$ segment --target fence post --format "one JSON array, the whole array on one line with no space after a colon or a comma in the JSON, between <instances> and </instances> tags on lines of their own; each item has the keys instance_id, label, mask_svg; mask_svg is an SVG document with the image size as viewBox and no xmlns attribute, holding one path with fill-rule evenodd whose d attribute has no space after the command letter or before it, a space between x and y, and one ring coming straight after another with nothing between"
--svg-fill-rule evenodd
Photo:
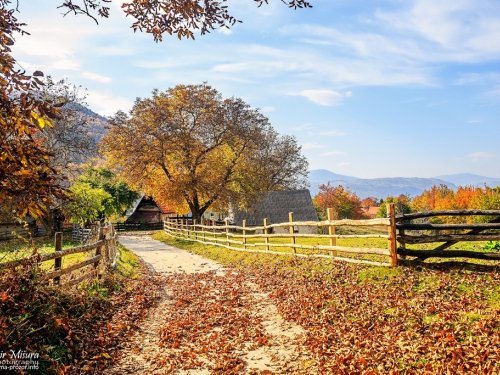
<instances>
[{"instance_id":1,"label":"fence post","mask_svg":"<svg viewBox=\"0 0 500 375\"><path fill-rule=\"evenodd\" d=\"M204 244L206 241L206 237L205 230L204 226L207 225L206 221L202 219L202 225L203 225L201 229L202 229L202 235Z\"/></svg>"},{"instance_id":2,"label":"fence post","mask_svg":"<svg viewBox=\"0 0 500 375\"><path fill-rule=\"evenodd\" d=\"M395 211L394 204L387 204L387 216L390 220L390 224L388 228L389 239L388 240L388 245L390 253L391 263L392 268L397 266L397 253L396 234L395 215Z\"/></svg>"},{"instance_id":3,"label":"fence post","mask_svg":"<svg viewBox=\"0 0 500 375\"><path fill-rule=\"evenodd\" d=\"M334 209L332 208L328 208L327 211L327 217L328 221L333 221L334 219ZM329 225L328 229L330 237L331 236L335 235L335 226L331 225ZM329 238L330 244L330 246L336 246L336 239L335 237L331 237ZM337 256L337 252L332 250L330 252L330 256Z\"/></svg>"},{"instance_id":4,"label":"fence post","mask_svg":"<svg viewBox=\"0 0 500 375\"><path fill-rule=\"evenodd\" d=\"M184 220L185 219L181 218L180 227L180 236L184 238L185 237L184 226Z\"/></svg>"},{"instance_id":5,"label":"fence post","mask_svg":"<svg viewBox=\"0 0 500 375\"><path fill-rule=\"evenodd\" d=\"M197 220L195 219L193 219L193 223L194 235L194 239L197 240L197 230L196 226L197 224Z\"/></svg>"},{"instance_id":6,"label":"fence post","mask_svg":"<svg viewBox=\"0 0 500 375\"><path fill-rule=\"evenodd\" d=\"M401 215L405 214L403 213L402 202L399 200L398 199L397 206L397 213ZM403 229L398 229L398 235L400 236L404 236L405 234L405 230ZM401 243L400 246L402 249L406 248L406 243ZM401 255L402 260L403 259L406 259L406 255Z\"/></svg>"},{"instance_id":7,"label":"fence post","mask_svg":"<svg viewBox=\"0 0 500 375\"><path fill-rule=\"evenodd\" d=\"M212 221L213 228L214 240L215 244L217 244L217 237L215 225L215 220Z\"/></svg>"},{"instance_id":8,"label":"fence post","mask_svg":"<svg viewBox=\"0 0 500 375\"><path fill-rule=\"evenodd\" d=\"M98 241L103 240L104 243L103 236L103 227L99 227L99 230ZM102 245L99 245L96 249L96 251L95 255L101 255L102 253ZM94 269L97 273L97 271L100 261L98 261L94 263Z\"/></svg>"},{"instance_id":9,"label":"fence post","mask_svg":"<svg viewBox=\"0 0 500 375\"><path fill-rule=\"evenodd\" d=\"M263 221L264 227L264 231L266 247L266 251L268 251L270 250L269 245L268 228L267 230L268 221L267 218L264 218Z\"/></svg>"},{"instance_id":10,"label":"fence post","mask_svg":"<svg viewBox=\"0 0 500 375\"><path fill-rule=\"evenodd\" d=\"M295 240L294 231L294 226L290 224L289 231L291 239L292 249L294 254L296 254ZM293 222L293 212L289 212L289 222Z\"/></svg>"},{"instance_id":11,"label":"fence post","mask_svg":"<svg viewBox=\"0 0 500 375\"><path fill-rule=\"evenodd\" d=\"M110 229L111 243L110 241L112 250L111 254L112 259L111 264L113 265L115 259L117 254L117 247L116 232L114 224L113 226L112 224Z\"/></svg>"},{"instance_id":12,"label":"fence post","mask_svg":"<svg viewBox=\"0 0 500 375\"><path fill-rule=\"evenodd\" d=\"M104 258L105 264L110 264L110 258L109 243L110 239L109 232L110 227L106 226L102 228L103 232L104 250Z\"/></svg>"},{"instance_id":13,"label":"fence post","mask_svg":"<svg viewBox=\"0 0 500 375\"><path fill-rule=\"evenodd\" d=\"M247 242L247 238L245 237L247 232L244 228L243 230L243 249L246 250L247 248L246 244ZM242 223L242 225L245 229L246 225L246 220L243 220Z\"/></svg>"},{"instance_id":14,"label":"fence post","mask_svg":"<svg viewBox=\"0 0 500 375\"><path fill-rule=\"evenodd\" d=\"M54 246L55 250L53 251L57 252L62 250L62 243L63 235L61 232L57 232L56 234L55 232L55 241ZM54 270L57 271L61 270L62 262L62 257L58 257L54 259ZM60 276L58 276L53 279L54 284L60 284Z\"/></svg>"},{"instance_id":15,"label":"fence post","mask_svg":"<svg viewBox=\"0 0 500 375\"><path fill-rule=\"evenodd\" d=\"M229 247L229 220L227 219L225 219L226 235L226 243Z\"/></svg>"}]
</instances>

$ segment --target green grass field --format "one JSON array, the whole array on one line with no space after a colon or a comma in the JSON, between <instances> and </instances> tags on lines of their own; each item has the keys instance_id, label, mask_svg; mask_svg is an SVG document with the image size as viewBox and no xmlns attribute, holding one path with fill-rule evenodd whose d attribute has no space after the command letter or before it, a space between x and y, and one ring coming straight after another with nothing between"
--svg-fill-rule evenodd
<instances>
[{"instance_id":1,"label":"green grass field","mask_svg":"<svg viewBox=\"0 0 500 375\"><path fill-rule=\"evenodd\" d=\"M26 258L32 255L36 249L37 254L45 255L54 252L54 239L46 237L37 237L39 238L25 239L21 238L0 242L0 263ZM64 268L72 264L88 259L95 254L95 249L89 252L72 254L62 258L62 267ZM78 242L71 241L71 235L65 235L63 237L62 250L82 245ZM41 267L47 270L53 268L54 264L54 260L50 260L42 263Z\"/></svg>"}]
</instances>

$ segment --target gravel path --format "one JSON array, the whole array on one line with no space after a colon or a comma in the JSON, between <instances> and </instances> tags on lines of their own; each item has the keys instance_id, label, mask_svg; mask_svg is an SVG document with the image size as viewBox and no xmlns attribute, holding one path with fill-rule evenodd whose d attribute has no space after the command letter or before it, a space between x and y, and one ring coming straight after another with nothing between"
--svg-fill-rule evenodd
<instances>
[{"instance_id":1,"label":"gravel path","mask_svg":"<svg viewBox=\"0 0 500 375\"><path fill-rule=\"evenodd\" d=\"M184 272L189 274L194 273L212 271L221 271L223 267L218 263L195 254L174 247L153 239L148 236L120 236L118 240L123 246L132 251L146 262L152 271L158 272L166 275L174 273Z\"/></svg>"},{"instance_id":2,"label":"gravel path","mask_svg":"<svg viewBox=\"0 0 500 375\"><path fill-rule=\"evenodd\" d=\"M153 270L169 277L170 284L160 305L150 312L140 328L122 347L122 356L114 366L106 370L104 374L112 375L125 374L213 374L234 373L259 374L280 374L301 373L300 366L305 360L299 353L296 343L296 337L304 332L300 326L284 321L266 294L261 291L257 285L246 281L235 271L225 268L219 263L151 239L149 236L120 236L119 242L142 258ZM211 338L225 335L226 342L234 341L234 349L229 353L232 362L228 362L228 351L196 352L201 343L210 343ZM177 333L184 337L180 349L172 349L165 340L165 327L176 327ZM226 309L224 315L207 326L210 310ZM177 322L188 315L192 321L192 327L187 330L179 328ZM245 316L250 326L240 326L237 334L234 330L240 316ZM256 344L254 335L256 331L266 338L266 344ZM185 339L190 330L200 330L191 337L190 341ZM220 363L235 363L231 372L231 364L222 371ZM197 303L186 303L187 299L200 297ZM185 352L189 352L189 362L186 358ZM203 285L214 289L204 290ZM210 306L207 311L203 311L204 306ZM233 304L226 308L227 303Z\"/></svg>"}]
</instances>

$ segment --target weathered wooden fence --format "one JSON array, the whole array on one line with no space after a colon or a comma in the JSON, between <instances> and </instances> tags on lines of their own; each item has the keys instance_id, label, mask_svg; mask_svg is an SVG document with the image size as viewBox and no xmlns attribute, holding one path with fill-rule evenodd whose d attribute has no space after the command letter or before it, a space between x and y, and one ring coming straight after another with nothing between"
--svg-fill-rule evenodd
<instances>
[{"instance_id":1,"label":"weathered wooden fence","mask_svg":"<svg viewBox=\"0 0 500 375\"><path fill-rule=\"evenodd\" d=\"M140 231L159 230L163 229L163 222L151 223L146 223L113 223L114 226L116 231Z\"/></svg>"},{"instance_id":2,"label":"weathered wooden fence","mask_svg":"<svg viewBox=\"0 0 500 375\"><path fill-rule=\"evenodd\" d=\"M114 265L118 256L117 249L117 245L115 228L111 225L100 226L96 242L62 250L62 241L63 237L61 232L55 233L54 253L46 254L40 256L39 263L54 260L54 268L46 274L47 278L53 280L53 285L61 284L61 276L69 274L84 267L92 265L92 267L79 277L68 280L64 285L74 285L79 283L86 279L96 276L100 265ZM62 268L62 259L68 255L80 253L89 253L95 251L90 258L80 262L69 265L68 267ZM27 259L19 259L17 260L0 263L0 270L22 265Z\"/></svg>"},{"instance_id":3,"label":"weathered wooden fence","mask_svg":"<svg viewBox=\"0 0 500 375\"><path fill-rule=\"evenodd\" d=\"M198 224L194 221L173 219L167 218L164 224L164 231L171 236L210 245L220 246L232 250L252 252L258 252L306 257L319 257L336 259L348 262L387 266L395 266L397 262L394 205L389 206L389 218L384 218L364 220L333 220L333 209L328 210L328 220L317 222L294 222L293 213L289 213L289 223L268 224L265 218L262 226L247 227L244 220L242 226L229 225L227 220L223 226ZM352 247L338 246L335 241L341 238L384 238L388 240L387 248ZM387 234L378 233L359 235L343 235L335 234L335 229L339 226L374 227L386 227ZM388 262L379 262L338 256L338 253L361 254L371 254L388 257ZM301 226L314 227L328 227L328 234L297 234L294 229ZM298 244L296 238L329 238L329 245L316 245ZM313 253L297 253L297 249L328 252L330 255ZM288 228L289 234L277 233L268 233L275 228L284 228ZM289 238L289 243L271 243L272 238ZM263 239L265 242L249 243L248 239ZM271 251L271 249L277 249L282 251ZM256 231L262 231L262 234L257 234Z\"/></svg>"},{"instance_id":4,"label":"weathered wooden fence","mask_svg":"<svg viewBox=\"0 0 500 375\"><path fill-rule=\"evenodd\" d=\"M500 240L500 210L442 210L396 215L397 240L400 244L396 252L402 257L413 256L421 260L434 257L441 258L468 258L490 260L500 260L500 253L473 251L460 249L446 250L450 247L465 241L496 241ZM487 223L458 223L444 224L422 223L412 223L413 220L419 220L438 216L450 217L490 216L488 217L495 217ZM408 249L406 245L425 244L431 243L441 243L436 248L429 250Z\"/></svg>"},{"instance_id":5,"label":"weathered wooden fence","mask_svg":"<svg viewBox=\"0 0 500 375\"><path fill-rule=\"evenodd\" d=\"M171 236L205 244L220 246L231 250L295 255L305 257L324 257L358 263L365 263L374 265L397 266L398 259L404 259L408 256L421 260L434 257L439 258L465 258L491 260L500 260L500 253L457 249L449 250L450 247L464 241L500 241L500 210L457 210L433 211L396 215L394 204L387 204L387 218L364 220L333 220L333 209L328 209L328 220L319 222L293 222L293 213L290 213L289 222L269 225L265 218L262 226L247 227L244 221L242 227L231 225L226 221L224 225L202 225L187 219L166 219L164 226L165 232ZM457 216L468 217L480 215L494 218L487 223L448 224L412 223L413 220L442 216ZM388 242L387 248L376 248L337 246L336 240L342 239L370 238L386 238ZM335 235L335 228L341 226L364 226L368 227L383 226L387 228L387 234L345 235ZM389 257L387 262L378 262L367 260L339 257L337 253L362 254L370 254ZM328 234L304 234L294 233L297 226L328 227ZM295 243L297 238L329 238L329 245L308 245ZM434 250L408 249L407 245L429 244L427 243L440 243ZM319 250L330 254L299 254L296 249L309 250ZM289 227L289 233L268 233L274 228ZM289 238L289 243L271 243L272 238ZM264 242L250 243L246 241L253 238L262 239ZM271 249L279 249L282 251L271 251ZM256 234L259 230L263 234Z\"/></svg>"}]
</instances>

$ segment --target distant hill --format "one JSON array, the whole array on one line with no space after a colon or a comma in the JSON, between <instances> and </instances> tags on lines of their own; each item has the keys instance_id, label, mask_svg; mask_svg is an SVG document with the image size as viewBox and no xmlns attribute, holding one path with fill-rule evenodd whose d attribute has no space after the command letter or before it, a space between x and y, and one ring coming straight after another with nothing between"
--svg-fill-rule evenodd
<instances>
[{"instance_id":1,"label":"distant hill","mask_svg":"<svg viewBox=\"0 0 500 375\"><path fill-rule=\"evenodd\" d=\"M87 107L80 104L72 104L71 107L81 113L87 119L89 126L89 135L95 138L98 143L102 138L106 132L105 126L107 125L108 119L96 113Z\"/></svg>"},{"instance_id":2,"label":"distant hill","mask_svg":"<svg viewBox=\"0 0 500 375\"><path fill-rule=\"evenodd\" d=\"M500 178L494 178L482 176L474 174L466 173L462 173L460 174L456 174L439 176L435 177L435 178L451 182L458 186L465 186L470 185L480 187L486 185L490 187L495 187L500 186Z\"/></svg>"},{"instance_id":3,"label":"distant hill","mask_svg":"<svg viewBox=\"0 0 500 375\"><path fill-rule=\"evenodd\" d=\"M442 184L446 185L450 188L456 190L457 186L452 181L435 178L401 178L403 177L391 178L361 179L350 176L343 176L323 169L310 171L309 178L311 195L315 196L319 190L319 185L329 182L333 186L341 185L356 193L360 199L368 197L385 198L389 195L396 196L403 194L408 194L412 196L420 195L424 190L429 189L434 185L438 186Z\"/></svg>"},{"instance_id":4,"label":"distant hill","mask_svg":"<svg viewBox=\"0 0 500 375\"><path fill-rule=\"evenodd\" d=\"M311 184L316 183L321 184L325 183L329 181L340 180L348 181L349 180L355 180L359 178L355 177L333 173L330 171L323 169L318 169L316 170L311 170L309 173L309 180Z\"/></svg>"},{"instance_id":5,"label":"distant hill","mask_svg":"<svg viewBox=\"0 0 500 375\"><path fill-rule=\"evenodd\" d=\"M368 197L385 198L390 195L395 196L402 194L408 194L413 197L421 194L424 190L429 189L434 185L438 186L442 184L446 185L450 188L455 190L458 188L452 183L438 179L428 178L403 178L399 177L397 178L358 179L357 180L341 181L331 181L330 183L334 186L340 185L347 187L358 195L358 197L362 199Z\"/></svg>"}]
</instances>

